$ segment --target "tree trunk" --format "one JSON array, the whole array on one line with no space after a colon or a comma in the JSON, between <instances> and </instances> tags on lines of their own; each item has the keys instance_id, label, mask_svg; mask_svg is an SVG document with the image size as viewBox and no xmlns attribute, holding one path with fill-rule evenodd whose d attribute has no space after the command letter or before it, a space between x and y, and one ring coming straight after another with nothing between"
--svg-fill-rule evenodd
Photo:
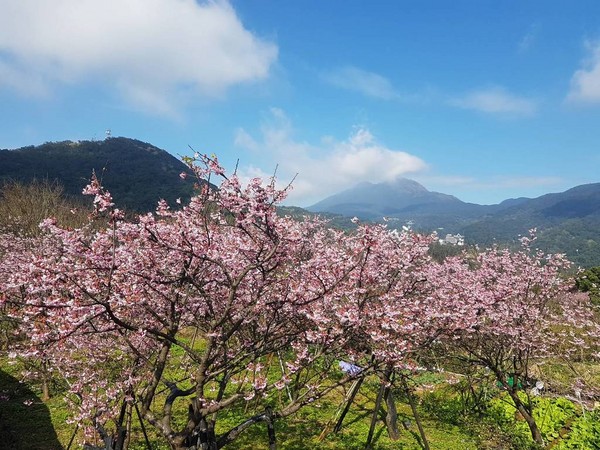
<instances>
[{"instance_id":1,"label":"tree trunk","mask_svg":"<svg viewBox=\"0 0 600 450\"><path fill-rule=\"evenodd\" d=\"M218 450L216 438L214 432L214 424L212 427L210 422L204 417L200 420L199 431L199 443L198 450Z\"/></svg>"},{"instance_id":2,"label":"tree trunk","mask_svg":"<svg viewBox=\"0 0 600 450\"><path fill-rule=\"evenodd\" d=\"M172 450L215 450L219 449L214 431L214 423L203 416L201 416L198 423L198 426L195 428L196 432L186 437L181 435L176 436L168 441Z\"/></svg>"},{"instance_id":3,"label":"tree trunk","mask_svg":"<svg viewBox=\"0 0 600 450\"><path fill-rule=\"evenodd\" d=\"M48 377L45 373L43 376L42 385L42 400L47 402L50 398L49 386Z\"/></svg>"},{"instance_id":4,"label":"tree trunk","mask_svg":"<svg viewBox=\"0 0 600 450\"><path fill-rule=\"evenodd\" d=\"M400 436L397 423L397 412L394 399L392 390L389 388L387 388L387 392L385 396L386 406L387 404L386 424L389 438L392 440L399 440Z\"/></svg>"},{"instance_id":5,"label":"tree trunk","mask_svg":"<svg viewBox=\"0 0 600 450\"><path fill-rule=\"evenodd\" d=\"M530 409L522 402L518 395L516 390L510 389L509 388L508 392L515 405L516 408L522 416L526 422L530 430L533 440L538 444L542 446L544 445L543 438L540 429L539 429Z\"/></svg>"},{"instance_id":6,"label":"tree trunk","mask_svg":"<svg viewBox=\"0 0 600 450\"><path fill-rule=\"evenodd\" d=\"M42 363L42 400L47 402L50 398L50 391L49 386L50 376L47 369L47 365L45 361L43 362Z\"/></svg>"},{"instance_id":7,"label":"tree trunk","mask_svg":"<svg viewBox=\"0 0 600 450\"><path fill-rule=\"evenodd\" d=\"M394 441L400 438L397 422L397 412L392 390L391 388L393 373L392 369L388 368L384 374L384 381L386 385L384 396L387 408L387 412L385 415L385 422L389 438Z\"/></svg>"},{"instance_id":8,"label":"tree trunk","mask_svg":"<svg viewBox=\"0 0 600 450\"><path fill-rule=\"evenodd\" d=\"M406 394L408 398L412 413L418 428L420 436L422 441L421 444L424 450L430 450L424 429L421 422L414 397L405 377L401 377L403 386Z\"/></svg>"},{"instance_id":9,"label":"tree trunk","mask_svg":"<svg viewBox=\"0 0 600 450\"><path fill-rule=\"evenodd\" d=\"M269 450L276 450L277 447L276 442L276 438L274 424L273 412L271 408L267 407L265 412L266 416L266 420L268 433L269 443Z\"/></svg>"},{"instance_id":10,"label":"tree trunk","mask_svg":"<svg viewBox=\"0 0 600 450\"><path fill-rule=\"evenodd\" d=\"M365 450L369 450L372 449L372 441L377 420L381 406L383 396L385 389L385 382L382 382L381 386L377 395L376 402L373 413L365 447Z\"/></svg>"},{"instance_id":11,"label":"tree trunk","mask_svg":"<svg viewBox=\"0 0 600 450\"><path fill-rule=\"evenodd\" d=\"M126 448L125 443L127 435L127 428L124 424L129 406L125 400L122 403L120 414L117 423L117 431L116 440L113 446L113 450L122 450Z\"/></svg>"}]
</instances>

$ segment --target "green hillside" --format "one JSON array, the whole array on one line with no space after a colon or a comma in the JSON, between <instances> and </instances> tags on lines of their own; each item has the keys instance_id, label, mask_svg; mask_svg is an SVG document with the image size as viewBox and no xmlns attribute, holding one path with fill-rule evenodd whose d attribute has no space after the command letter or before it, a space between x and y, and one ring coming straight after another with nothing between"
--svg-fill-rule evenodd
<instances>
[{"instance_id":1,"label":"green hillside","mask_svg":"<svg viewBox=\"0 0 600 450\"><path fill-rule=\"evenodd\" d=\"M79 197L84 186L88 183L93 170L102 181L103 186L110 191L116 203L123 208L135 211L146 211L154 209L157 201L163 198L173 205L177 198L188 199L193 191L193 176L183 181L179 176L180 172L188 170L185 164L167 152L147 143L132 139L119 137L98 141L69 141L46 143L39 146L31 146L13 150L0 150L0 181L12 180L27 183L35 179L42 180L56 181L63 186L65 194L72 197Z\"/></svg>"}]
</instances>

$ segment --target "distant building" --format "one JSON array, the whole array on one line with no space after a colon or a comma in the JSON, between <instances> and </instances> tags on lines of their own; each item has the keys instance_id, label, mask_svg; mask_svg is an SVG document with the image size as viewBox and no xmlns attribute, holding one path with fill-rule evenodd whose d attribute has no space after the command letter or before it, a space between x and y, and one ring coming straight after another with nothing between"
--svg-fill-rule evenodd
<instances>
[{"instance_id":1,"label":"distant building","mask_svg":"<svg viewBox=\"0 0 600 450\"><path fill-rule=\"evenodd\" d=\"M452 235L454 234L446 234L445 238L441 239L439 239L439 243L443 245L447 245L464 246L464 236L463 236L459 234Z\"/></svg>"}]
</instances>

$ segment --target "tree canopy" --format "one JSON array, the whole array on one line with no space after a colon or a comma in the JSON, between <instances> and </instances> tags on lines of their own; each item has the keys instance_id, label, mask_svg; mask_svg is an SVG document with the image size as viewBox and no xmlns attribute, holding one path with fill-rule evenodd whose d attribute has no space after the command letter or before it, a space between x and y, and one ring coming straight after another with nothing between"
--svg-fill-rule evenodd
<instances>
[{"instance_id":1,"label":"tree canopy","mask_svg":"<svg viewBox=\"0 0 600 450\"><path fill-rule=\"evenodd\" d=\"M418 369L425 351L441 350L447 358L459 358L490 369L526 419L536 442L541 439L531 412L532 404L520 399L508 376L527 380L531 360L559 355L569 357L572 347L590 344L581 337L597 337L587 298L565 295L568 284L560 272L569 264L564 258L532 251L526 238L519 253L492 249L434 261L428 251L434 236L389 230L383 225L361 225L352 234L334 230L319 218L294 219L276 214L276 205L284 199L287 191L276 189L274 180L253 179L244 187L235 173L228 176L215 159L200 156L199 161L187 160L198 180L221 180L218 191L205 184L187 206L174 210L163 200L154 211L130 220L114 205L111 195L95 176L83 192L94 197L95 221L77 228L62 227L54 218L44 219L39 237L1 235L0 289L4 311L20 325L21 344L14 349L24 357L33 357L68 381L75 419L85 427L88 443L99 437L108 445L122 449L124 411L136 408L145 422L156 429L173 449L222 448L258 421L271 425L357 378L376 373L386 383L392 383L392 374ZM232 407L252 400L256 409L226 431L217 427L219 418ZM357 369L340 373L338 361L346 362ZM104 227L96 226L100 217L105 218Z\"/></svg>"}]
</instances>

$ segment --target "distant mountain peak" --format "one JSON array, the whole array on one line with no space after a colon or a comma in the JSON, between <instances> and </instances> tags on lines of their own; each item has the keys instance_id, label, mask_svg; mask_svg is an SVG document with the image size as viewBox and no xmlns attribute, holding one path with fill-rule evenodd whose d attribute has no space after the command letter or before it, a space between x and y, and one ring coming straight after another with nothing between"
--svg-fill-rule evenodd
<instances>
[{"instance_id":1,"label":"distant mountain peak","mask_svg":"<svg viewBox=\"0 0 600 450\"><path fill-rule=\"evenodd\" d=\"M397 216L409 211L411 215L430 208L435 204L447 209L450 205L466 205L453 196L430 191L416 181L401 176L393 180L377 183L362 181L351 188L333 195L309 207L310 212L330 212L345 215L356 216L362 219L379 219L383 217Z\"/></svg>"},{"instance_id":2,"label":"distant mountain peak","mask_svg":"<svg viewBox=\"0 0 600 450\"><path fill-rule=\"evenodd\" d=\"M387 185L399 191L405 191L408 193L422 193L431 192L419 183L413 180L403 177L398 177L393 180L382 183L381 184Z\"/></svg>"}]
</instances>

